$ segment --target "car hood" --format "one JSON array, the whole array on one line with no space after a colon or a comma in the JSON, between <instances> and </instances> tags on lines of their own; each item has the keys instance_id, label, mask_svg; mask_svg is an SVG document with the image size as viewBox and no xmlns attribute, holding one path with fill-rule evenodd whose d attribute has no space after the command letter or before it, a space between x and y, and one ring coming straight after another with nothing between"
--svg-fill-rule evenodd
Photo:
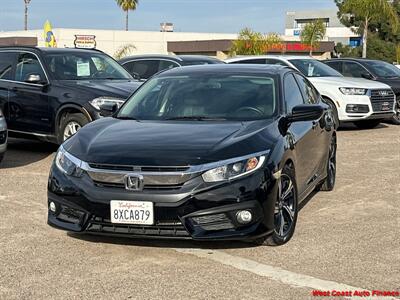
<instances>
[{"instance_id":1,"label":"car hood","mask_svg":"<svg viewBox=\"0 0 400 300\"><path fill-rule=\"evenodd\" d=\"M73 137L64 144L66 151L84 161L91 163L113 164L119 165L166 166L180 166L195 165L237 157L270 149L273 145L277 135L272 128L276 127L272 121L234 122L227 122L155 121L144 121L122 120L111 118L104 118L89 124L83 128Z\"/></svg>"},{"instance_id":2,"label":"car hood","mask_svg":"<svg viewBox=\"0 0 400 300\"><path fill-rule=\"evenodd\" d=\"M63 85L76 88L98 94L98 96L111 96L126 99L142 84L142 82L131 80L66 80L60 81Z\"/></svg>"},{"instance_id":3,"label":"car hood","mask_svg":"<svg viewBox=\"0 0 400 300\"><path fill-rule=\"evenodd\" d=\"M376 80L383 83L384 83L388 85L392 88L396 95L400 96L400 77L398 78L380 78Z\"/></svg>"},{"instance_id":4,"label":"car hood","mask_svg":"<svg viewBox=\"0 0 400 300\"><path fill-rule=\"evenodd\" d=\"M385 89L390 88L388 85L378 82L361 78L345 77L311 77L307 78L318 88L318 85L328 85L332 86L335 85L338 87L352 87L356 88L377 89Z\"/></svg>"}]
</instances>

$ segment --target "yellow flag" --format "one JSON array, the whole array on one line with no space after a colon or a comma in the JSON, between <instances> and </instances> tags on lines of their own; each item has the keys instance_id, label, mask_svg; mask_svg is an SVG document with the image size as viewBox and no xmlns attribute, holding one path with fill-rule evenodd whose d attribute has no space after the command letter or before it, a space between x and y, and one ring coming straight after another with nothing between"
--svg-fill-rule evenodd
<instances>
[{"instance_id":1,"label":"yellow flag","mask_svg":"<svg viewBox=\"0 0 400 300\"><path fill-rule=\"evenodd\" d=\"M45 46L48 47L57 47L56 39L52 30L52 27L49 21L47 20L44 25L44 32Z\"/></svg>"}]
</instances>

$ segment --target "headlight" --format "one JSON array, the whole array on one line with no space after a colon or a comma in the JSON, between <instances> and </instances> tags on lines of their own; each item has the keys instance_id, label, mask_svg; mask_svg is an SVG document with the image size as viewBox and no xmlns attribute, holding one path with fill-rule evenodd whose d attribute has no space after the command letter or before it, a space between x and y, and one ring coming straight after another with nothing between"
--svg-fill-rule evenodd
<instances>
[{"instance_id":1,"label":"headlight","mask_svg":"<svg viewBox=\"0 0 400 300\"><path fill-rule=\"evenodd\" d=\"M118 108L121 107L125 100L121 98L107 97L98 97L88 102L95 108L95 109L100 110L100 106L104 105L105 104L117 104Z\"/></svg>"},{"instance_id":2,"label":"headlight","mask_svg":"<svg viewBox=\"0 0 400 300\"><path fill-rule=\"evenodd\" d=\"M83 170L81 169L82 161L65 151L65 149L61 146L60 146L55 159L55 163L58 169L64 173L70 176L79 177L82 175Z\"/></svg>"},{"instance_id":3,"label":"headlight","mask_svg":"<svg viewBox=\"0 0 400 300\"><path fill-rule=\"evenodd\" d=\"M256 156L244 159L243 159L219 166L210 170L209 170L202 174L202 177L205 182L216 182L230 180L238 178L252 173L258 169L262 166L265 160L265 156Z\"/></svg>"},{"instance_id":4,"label":"headlight","mask_svg":"<svg viewBox=\"0 0 400 300\"><path fill-rule=\"evenodd\" d=\"M345 95L365 95L367 93L367 89L359 88L348 88L342 87L338 89Z\"/></svg>"}]
</instances>

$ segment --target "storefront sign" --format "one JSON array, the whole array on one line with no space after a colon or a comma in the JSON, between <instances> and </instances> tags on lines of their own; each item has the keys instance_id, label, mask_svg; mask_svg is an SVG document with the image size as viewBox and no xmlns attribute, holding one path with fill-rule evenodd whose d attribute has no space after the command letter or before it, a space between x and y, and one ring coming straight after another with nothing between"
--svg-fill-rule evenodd
<instances>
[{"instance_id":1,"label":"storefront sign","mask_svg":"<svg viewBox=\"0 0 400 300\"><path fill-rule=\"evenodd\" d=\"M76 49L77 48L92 49L96 48L96 39L95 41L96 36L94 35L75 35L75 39L74 44Z\"/></svg>"}]
</instances>

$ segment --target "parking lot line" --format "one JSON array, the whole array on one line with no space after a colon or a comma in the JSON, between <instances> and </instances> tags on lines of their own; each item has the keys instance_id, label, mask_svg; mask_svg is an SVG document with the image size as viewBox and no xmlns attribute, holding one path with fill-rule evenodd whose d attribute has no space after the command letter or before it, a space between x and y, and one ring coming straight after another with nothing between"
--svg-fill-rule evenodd
<instances>
[{"instance_id":1,"label":"parking lot line","mask_svg":"<svg viewBox=\"0 0 400 300\"><path fill-rule=\"evenodd\" d=\"M266 277L272 280L281 282L289 285L293 287L309 288L313 290L324 291L352 291L369 292L372 296L372 292L366 289L332 281L320 279L307 275L296 273L277 267L264 264L245 258L231 255L219 250L195 249L177 249L174 250L180 253L192 255L217 262L227 266L230 266L239 270L250 272L259 276ZM363 299L372 299L399 300L398 298L390 297L377 297L360 297ZM352 297L344 297L348 299Z\"/></svg>"}]
</instances>

